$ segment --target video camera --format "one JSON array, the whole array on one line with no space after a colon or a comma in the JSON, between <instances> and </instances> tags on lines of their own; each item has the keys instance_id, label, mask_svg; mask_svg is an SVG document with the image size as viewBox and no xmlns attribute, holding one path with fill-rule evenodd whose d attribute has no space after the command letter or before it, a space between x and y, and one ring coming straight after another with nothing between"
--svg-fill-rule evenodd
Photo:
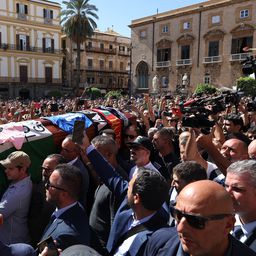
<instances>
[{"instance_id":1,"label":"video camera","mask_svg":"<svg viewBox=\"0 0 256 256\"><path fill-rule=\"evenodd\" d=\"M256 102L254 101L250 101L252 102L248 102L247 105L247 109L249 112L253 112L256 111Z\"/></svg>"},{"instance_id":2,"label":"video camera","mask_svg":"<svg viewBox=\"0 0 256 256\"><path fill-rule=\"evenodd\" d=\"M256 58L255 58L252 56L248 57L247 56L246 60L245 60L241 62L242 66L242 71L244 75L248 76L254 73L255 75L256 73Z\"/></svg>"},{"instance_id":3,"label":"video camera","mask_svg":"<svg viewBox=\"0 0 256 256\"><path fill-rule=\"evenodd\" d=\"M182 125L186 127L199 128L208 128L212 127L215 123L214 121L209 120L207 116L203 114L196 114L198 115L190 116L184 116L182 119Z\"/></svg>"},{"instance_id":4,"label":"video camera","mask_svg":"<svg viewBox=\"0 0 256 256\"><path fill-rule=\"evenodd\" d=\"M234 92L226 91L221 94L214 97L204 97L198 98L193 101L189 104L183 103L180 104L180 110L184 115L182 122L183 126L195 128L209 128L214 125L214 121L210 121L208 118L209 115L216 115L220 112L224 111L226 108L226 106L231 104L238 108L239 103L241 96L244 93L238 92ZM256 110L256 101L254 105Z\"/></svg>"}]
</instances>

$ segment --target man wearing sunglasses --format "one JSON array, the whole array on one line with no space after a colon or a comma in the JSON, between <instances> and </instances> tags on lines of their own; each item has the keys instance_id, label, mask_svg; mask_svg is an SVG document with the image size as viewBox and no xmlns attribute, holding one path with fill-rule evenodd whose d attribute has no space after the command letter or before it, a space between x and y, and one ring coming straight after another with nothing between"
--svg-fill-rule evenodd
<instances>
[{"instance_id":1,"label":"man wearing sunglasses","mask_svg":"<svg viewBox=\"0 0 256 256\"><path fill-rule=\"evenodd\" d=\"M139 169L137 174L133 176L129 183L119 175L114 169L89 142L88 137L84 135L82 149L87 155L101 179L108 187L116 197L120 203L111 228L107 244L107 249L110 255L142 255L147 241L149 237L154 231L167 224L168 218L167 212L162 206L168 197L168 186L163 176L158 173L159 172L142 169L144 168Z\"/></svg>"},{"instance_id":2,"label":"man wearing sunglasses","mask_svg":"<svg viewBox=\"0 0 256 256\"><path fill-rule=\"evenodd\" d=\"M41 166L42 177L42 181L38 183L33 184L33 191L30 206L28 222L29 230L31 238L31 243L35 248L39 241L45 228L50 220L52 214L56 207L52 204L46 201L46 194L45 183L49 180L50 176L58 164L66 163L65 159L62 155L58 154L52 154L46 157Z\"/></svg>"},{"instance_id":3,"label":"man wearing sunglasses","mask_svg":"<svg viewBox=\"0 0 256 256\"><path fill-rule=\"evenodd\" d=\"M44 231L41 241L50 236L55 240L57 247L63 250L68 247L77 244L89 245L90 237L88 218L83 208L78 201L80 191L82 184L82 174L76 167L65 164L61 164L56 167L45 185L46 189L46 200L55 205L56 209L52 216L51 220Z\"/></svg>"},{"instance_id":4,"label":"man wearing sunglasses","mask_svg":"<svg viewBox=\"0 0 256 256\"><path fill-rule=\"evenodd\" d=\"M211 256L239 256L244 255L249 256L256 255L253 251L230 235L230 232L233 228L235 220L233 213L233 204L232 199L222 186L212 181L206 180L202 180L187 184L177 197L177 202L176 206L172 208L171 212L176 221L176 228L167 228L156 231L151 237L146 247L144 255L173 256L183 256L187 255L200 256L204 255Z\"/></svg>"}]
</instances>

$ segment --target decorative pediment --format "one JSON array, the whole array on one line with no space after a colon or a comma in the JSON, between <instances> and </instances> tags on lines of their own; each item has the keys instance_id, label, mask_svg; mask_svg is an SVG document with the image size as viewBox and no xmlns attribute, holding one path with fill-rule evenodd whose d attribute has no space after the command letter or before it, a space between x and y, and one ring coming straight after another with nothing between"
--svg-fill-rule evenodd
<instances>
[{"instance_id":1,"label":"decorative pediment","mask_svg":"<svg viewBox=\"0 0 256 256\"><path fill-rule=\"evenodd\" d=\"M254 32L255 28L254 26L250 24L240 23L240 24L233 29L232 29L230 33L233 35L238 34L244 33L248 34L252 34Z\"/></svg>"},{"instance_id":2,"label":"decorative pediment","mask_svg":"<svg viewBox=\"0 0 256 256\"><path fill-rule=\"evenodd\" d=\"M203 37L206 39L214 37L223 38L225 34L225 32L219 29L213 29L215 30L211 30L206 33Z\"/></svg>"},{"instance_id":3,"label":"decorative pediment","mask_svg":"<svg viewBox=\"0 0 256 256\"><path fill-rule=\"evenodd\" d=\"M184 34L178 38L177 41L179 43L183 43L184 42L188 43L193 41L195 38L193 35L189 34Z\"/></svg>"},{"instance_id":4,"label":"decorative pediment","mask_svg":"<svg viewBox=\"0 0 256 256\"><path fill-rule=\"evenodd\" d=\"M54 37L54 33L46 32L44 34L43 32L43 37L53 38Z\"/></svg>"},{"instance_id":5,"label":"decorative pediment","mask_svg":"<svg viewBox=\"0 0 256 256\"><path fill-rule=\"evenodd\" d=\"M30 30L28 28L20 27L16 27L16 32L19 34L29 34Z\"/></svg>"},{"instance_id":6,"label":"decorative pediment","mask_svg":"<svg viewBox=\"0 0 256 256\"><path fill-rule=\"evenodd\" d=\"M19 63L29 63L32 61L30 59L26 58L17 58L16 62Z\"/></svg>"},{"instance_id":7,"label":"decorative pediment","mask_svg":"<svg viewBox=\"0 0 256 256\"><path fill-rule=\"evenodd\" d=\"M45 61L42 63L45 65L49 65L47 66L51 65L50 66L54 65L54 61L50 60Z\"/></svg>"},{"instance_id":8,"label":"decorative pediment","mask_svg":"<svg viewBox=\"0 0 256 256\"><path fill-rule=\"evenodd\" d=\"M159 48L167 48L171 47L172 41L164 38L165 39L162 39L156 43L156 46Z\"/></svg>"}]
</instances>

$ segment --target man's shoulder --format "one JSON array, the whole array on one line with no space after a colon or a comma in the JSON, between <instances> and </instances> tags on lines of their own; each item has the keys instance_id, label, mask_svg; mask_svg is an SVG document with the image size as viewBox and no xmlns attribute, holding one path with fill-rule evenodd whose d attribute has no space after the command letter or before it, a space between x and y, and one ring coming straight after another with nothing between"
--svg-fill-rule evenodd
<instances>
[{"instance_id":1,"label":"man's shoulder","mask_svg":"<svg viewBox=\"0 0 256 256\"><path fill-rule=\"evenodd\" d=\"M230 234L229 238L230 236L230 240L232 247L232 251L230 255L233 256L238 256L242 255L251 256L256 256L256 252L255 252L252 250L247 246L236 239L232 236Z\"/></svg>"},{"instance_id":2,"label":"man's shoulder","mask_svg":"<svg viewBox=\"0 0 256 256\"><path fill-rule=\"evenodd\" d=\"M157 243L158 239L162 241L159 242L163 243L164 241L166 242L172 237L177 236L177 232L176 227L165 227L161 228L154 232L151 237L150 240L156 241Z\"/></svg>"},{"instance_id":3,"label":"man's shoulder","mask_svg":"<svg viewBox=\"0 0 256 256\"><path fill-rule=\"evenodd\" d=\"M36 255L35 252L35 250L31 246L26 244L22 244L20 243L7 246L0 242L0 255L7 256L31 256Z\"/></svg>"},{"instance_id":4,"label":"man's shoulder","mask_svg":"<svg viewBox=\"0 0 256 256\"><path fill-rule=\"evenodd\" d=\"M163 255L170 255L166 253L172 251L176 251L177 248L179 244L179 240L177 232L175 227L165 227L159 229L153 233L149 239L145 249L145 251L144 255L147 256L151 256L160 255L160 250L162 254Z\"/></svg>"},{"instance_id":5,"label":"man's shoulder","mask_svg":"<svg viewBox=\"0 0 256 256\"><path fill-rule=\"evenodd\" d=\"M77 216L77 215L82 216L87 216L85 210L78 204L80 203L76 203L76 204L65 211L65 212L61 214L60 218L62 219L69 218L73 218ZM79 222L81 220L79 219L78 219ZM75 220L77 221L77 219L73 219Z\"/></svg>"}]
</instances>

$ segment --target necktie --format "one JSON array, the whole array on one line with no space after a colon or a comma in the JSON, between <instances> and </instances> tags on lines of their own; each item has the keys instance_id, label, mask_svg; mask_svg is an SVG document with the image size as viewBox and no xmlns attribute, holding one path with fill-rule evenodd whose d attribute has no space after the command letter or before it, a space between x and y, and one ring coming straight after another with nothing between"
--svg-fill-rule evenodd
<instances>
[{"instance_id":1,"label":"necktie","mask_svg":"<svg viewBox=\"0 0 256 256\"><path fill-rule=\"evenodd\" d=\"M240 239L244 234L242 230L241 226L235 226L234 230L233 235L236 239L240 240Z\"/></svg>"}]
</instances>

